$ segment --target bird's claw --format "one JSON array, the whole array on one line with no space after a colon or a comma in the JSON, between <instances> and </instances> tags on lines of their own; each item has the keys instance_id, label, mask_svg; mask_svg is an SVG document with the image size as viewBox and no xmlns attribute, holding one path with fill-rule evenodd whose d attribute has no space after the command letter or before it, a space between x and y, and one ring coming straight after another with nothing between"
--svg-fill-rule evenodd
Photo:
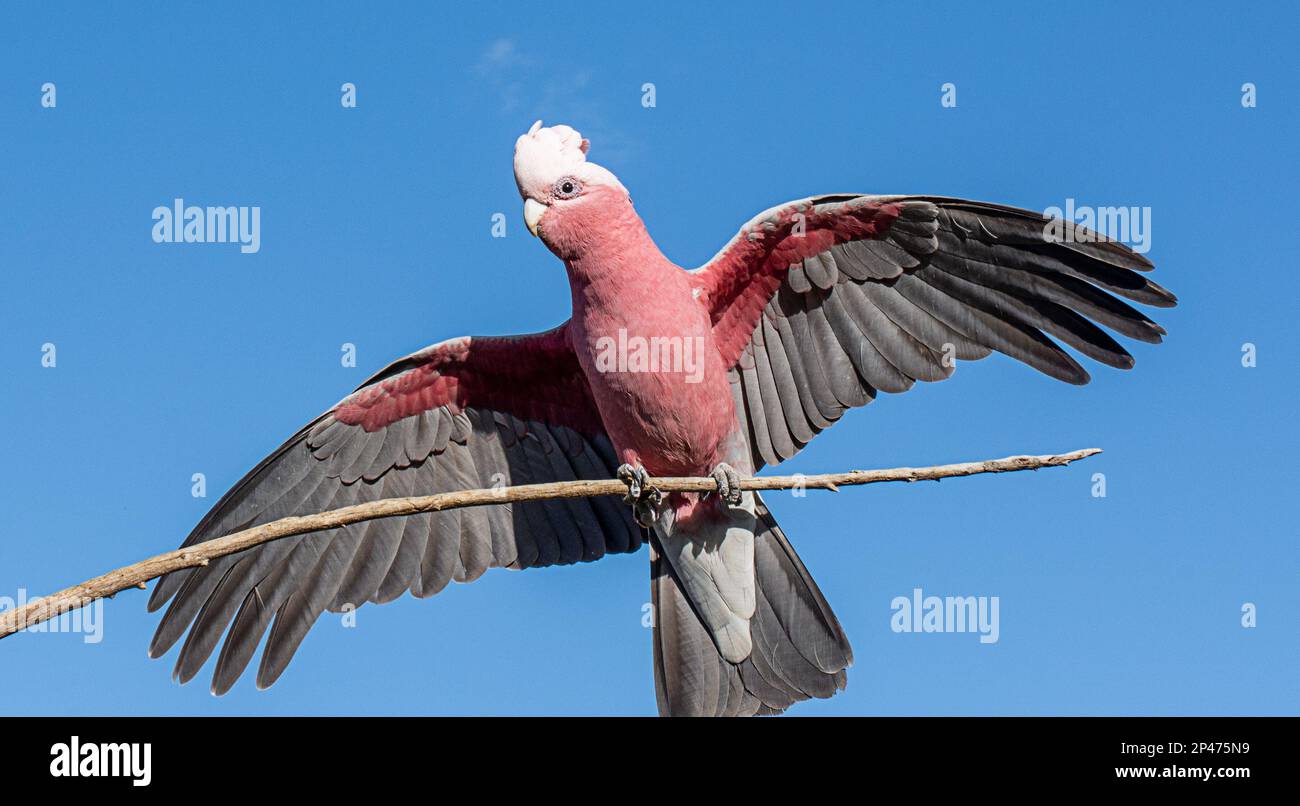
<instances>
[{"instance_id":1,"label":"bird's claw","mask_svg":"<svg viewBox=\"0 0 1300 806\"><path fill-rule=\"evenodd\" d=\"M635 467L625 463L616 470L616 477L628 485L628 492L623 501L632 506L634 517L640 525L647 528L658 516L658 508L663 500L663 493L652 485L650 474L640 465Z\"/></svg>"},{"instance_id":2,"label":"bird's claw","mask_svg":"<svg viewBox=\"0 0 1300 806\"><path fill-rule=\"evenodd\" d=\"M639 465L635 467L625 462L616 469L616 477L627 485L629 490L624 501L631 503L640 498L643 489L649 485L650 477L647 471Z\"/></svg>"},{"instance_id":3,"label":"bird's claw","mask_svg":"<svg viewBox=\"0 0 1300 806\"><path fill-rule=\"evenodd\" d=\"M719 463L710 474L717 484L717 491L721 500L730 506L736 506L740 504L742 499L742 490L740 486L740 477L736 470L726 463Z\"/></svg>"}]
</instances>

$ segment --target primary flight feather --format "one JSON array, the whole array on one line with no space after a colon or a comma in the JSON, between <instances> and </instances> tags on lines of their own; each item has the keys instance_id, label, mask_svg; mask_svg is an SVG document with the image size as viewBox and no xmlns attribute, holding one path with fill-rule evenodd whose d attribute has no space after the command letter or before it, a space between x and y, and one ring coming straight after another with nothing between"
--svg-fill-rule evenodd
<instances>
[{"instance_id":1,"label":"primary flight feather","mask_svg":"<svg viewBox=\"0 0 1300 806\"><path fill-rule=\"evenodd\" d=\"M569 127L537 124L516 141L514 166L527 226L565 265L572 293L572 318L555 329L527 336L452 338L396 361L297 433L224 495L184 542L188 546L271 520L385 498L484 487L619 476L630 482L633 507L601 497L470 508L365 522L318 534L281 539L161 579L150 598L150 610L168 605L149 650L156 658L184 637L174 671L181 683L194 677L220 644L211 690L226 693L250 663L269 628L255 679L260 688L276 682L319 614L411 594L424 598L497 567L524 568L588 561L650 543L655 685L661 714L740 715L781 712L796 702L842 690L853 652L833 612L758 494L737 490L736 478L788 459L844 413L885 393L950 377L956 362L1002 352L1062 381L1085 384L1089 373L1053 339L1100 363L1127 370L1133 357L1106 331L1157 344L1165 331L1122 299L1168 308L1176 297L1144 276L1152 264L1121 244L1027 210L940 196L822 195L774 207L751 220L711 261L686 271L660 253L616 176L586 158L590 143ZM714 476L719 493L657 495L654 475Z\"/></svg>"}]
</instances>

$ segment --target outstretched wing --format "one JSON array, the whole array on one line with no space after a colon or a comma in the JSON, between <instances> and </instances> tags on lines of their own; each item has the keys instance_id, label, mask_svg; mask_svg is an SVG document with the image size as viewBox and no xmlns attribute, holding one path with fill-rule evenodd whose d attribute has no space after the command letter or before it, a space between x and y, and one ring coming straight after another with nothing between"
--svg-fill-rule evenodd
<instances>
[{"instance_id":1,"label":"outstretched wing","mask_svg":"<svg viewBox=\"0 0 1300 806\"><path fill-rule=\"evenodd\" d=\"M691 274L700 300L710 310L715 338L729 368L737 413L747 428L756 468L788 459L850 408L871 403L878 391L904 392L918 380L937 381L951 376L956 360L973 360L998 350L1060 380L1083 385L1090 375L1049 336L1102 363L1127 370L1134 363L1132 356L1098 324L1141 342L1159 343L1165 330L1116 296L1161 308L1175 305L1175 295L1140 275L1153 265L1125 246L1080 227L1017 208L943 197L842 195L816 197L779 206L757 216L711 261Z\"/></svg>"},{"instance_id":2,"label":"outstretched wing","mask_svg":"<svg viewBox=\"0 0 1300 806\"><path fill-rule=\"evenodd\" d=\"M378 499L493 486L613 477L616 458L568 340L567 325L544 333L514 337L455 339L429 347L391 365L304 428L248 474L216 504L185 541L188 546L286 516L307 514ZM193 678L226 633L213 678L212 692L224 694L244 670L274 617L257 676L259 688L275 683L320 612L391 601L408 590L418 597L430 597L452 581L471 581L492 567L524 568L596 560L608 552L635 551L643 538L627 509L611 498L579 498L461 509L365 522L325 532L277 540L161 579L148 604L152 611L171 601L149 649L154 658L164 653L190 628L174 669L181 683Z\"/></svg>"}]
</instances>

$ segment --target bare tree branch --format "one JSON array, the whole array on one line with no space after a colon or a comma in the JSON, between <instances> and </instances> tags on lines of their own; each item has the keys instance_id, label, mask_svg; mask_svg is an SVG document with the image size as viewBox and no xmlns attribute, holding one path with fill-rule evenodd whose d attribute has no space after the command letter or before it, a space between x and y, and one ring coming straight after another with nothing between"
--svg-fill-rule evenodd
<instances>
[{"instance_id":1,"label":"bare tree branch","mask_svg":"<svg viewBox=\"0 0 1300 806\"><path fill-rule=\"evenodd\" d=\"M378 500L311 515L284 518L189 547L174 550L110 572L12 610L0 613L0 638L132 587L144 589L147 581L177 570L206 565L212 560L280 538L331 529L363 521L465 507L550 499L626 494L627 486L620 480L585 481L581 480L486 489L475 489L424 496ZM1055 455L1015 456L994 460L927 467L853 471L813 475L750 477L740 481L743 490L803 489L812 488L836 491L839 487L898 481L912 482L989 473L1001 473L1061 466L1102 452L1093 448ZM655 477L652 485L662 492L709 492L717 489L715 479L699 477Z\"/></svg>"}]
</instances>

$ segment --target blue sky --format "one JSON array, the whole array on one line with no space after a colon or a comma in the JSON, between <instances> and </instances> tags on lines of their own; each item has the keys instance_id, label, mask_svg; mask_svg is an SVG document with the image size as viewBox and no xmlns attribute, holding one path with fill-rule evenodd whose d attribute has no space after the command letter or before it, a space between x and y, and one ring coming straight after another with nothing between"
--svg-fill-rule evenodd
<instances>
[{"instance_id":1,"label":"blue sky","mask_svg":"<svg viewBox=\"0 0 1300 806\"><path fill-rule=\"evenodd\" d=\"M316 6L310 12L251 3L58 7L24 2L0 10L0 205L7 231L0 243L0 419L7 424L0 473L0 596L48 592L175 546L223 491L292 432L391 359L452 335L530 332L566 319L570 302L561 265L524 229L510 167L514 139L536 119L572 125L592 140L591 157L619 175L661 248L682 266L702 263L755 212L788 199L824 192L933 193L1040 208L1065 204L1149 207L1155 279L1178 293L1181 307L1153 315L1171 334L1163 346L1135 345L1132 373L1095 366L1090 387L1066 387L998 355L853 413L787 465L791 472L925 464L1098 446L1107 453L1071 469L769 498L769 502L841 619L856 651L845 693L795 708L798 714L1243 714L1300 712L1300 551L1290 517L1295 477L1294 239L1297 123L1294 12L1192 4L1144 9L1114 2L1060 10L1027 3L998 10L967 4L779 4L712 10L695 3L638 5ZM650 632L640 625L648 577L645 552L580 567L490 574L431 599L362 608L355 629L323 617L275 688L258 693L249 674L223 699L208 695L210 668L184 688L169 681L174 654L152 662L144 654L157 620L136 590L105 603L99 644L75 634L16 635L0 643L2 714L652 714ZM261 206L261 249L153 243L151 211L179 196L195 204ZM928 594L1000 597L1000 640L989 645L970 634L895 634L890 601L919 587ZM340 366L340 344L357 345L357 367ZM342 83L357 85L357 108L340 106ZM493 213L506 214L508 238L491 238ZM190 496L195 472L207 475L208 498ZM43 83L56 83L57 107L41 108ZM1243 603L1257 606L1258 627L1241 626ZM1242 107L1243 83L1257 85L1257 107ZM1242 344L1256 345L1257 367L1242 367ZM940 105L945 82L956 85L957 107ZM42 367L43 344L56 345L57 367ZM1091 495L1096 472L1106 474L1106 498ZM655 107L641 106L644 83L655 84Z\"/></svg>"}]
</instances>

